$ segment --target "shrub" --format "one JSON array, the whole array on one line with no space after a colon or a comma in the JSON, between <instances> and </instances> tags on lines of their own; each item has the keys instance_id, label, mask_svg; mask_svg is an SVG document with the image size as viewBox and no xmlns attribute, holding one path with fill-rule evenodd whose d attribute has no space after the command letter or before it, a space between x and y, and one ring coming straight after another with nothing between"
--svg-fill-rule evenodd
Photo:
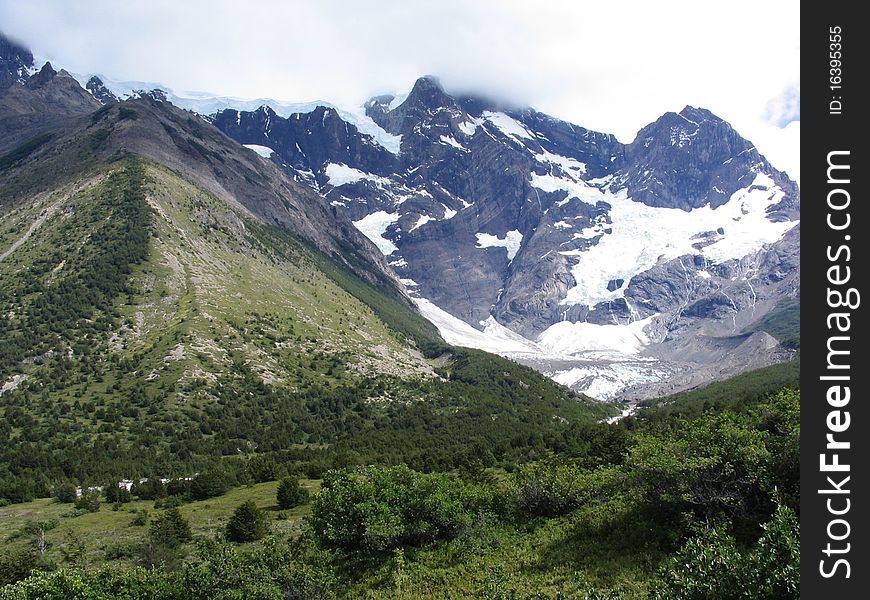
<instances>
[{"instance_id":1,"label":"shrub","mask_svg":"<svg viewBox=\"0 0 870 600\"><path fill-rule=\"evenodd\" d=\"M241 543L257 540L263 538L268 532L268 520L266 515L252 500L248 500L236 508L225 529L225 533L228 540Z\"/></svg>"},{"instance_id":2,"label":"shrub","mask_svg":"<svg viewBox=\"0 0 870 600\"><path fill-rule=\"evenodd\" d=\"M107 503L129 503L132 498L131 492L125 487L120 487L117 482L109 482L103 486L103 494Z\"/></svg>"},{"instance_id":3,"label":"shrub","mask_svg":"<svg viewBox=\"0 0 870 600\"><path fill-rule=\"evenodd\" d=\"M228 486L224 476L220 473L212 471L213 472L204 472L196 475L190 482L190 495L193 500L203 500L222 495L227 491Z\"/></svg>"},{"instance_id":4,"label":"shrub","mask_svg":"<svg viewBox=\"0 0 870 600\"><path fill-rule=\"evenodd\" d=\"M100 508L100 497L98 492L94 491L85 491L75 501L74 505L76 509L91 512L98 512Z\"/></svg>"},{"instance_id":5,"label":"shrub","mask_svg":"<svg viewBox=\"0 0 870 600\"><path fill-rule=\"evenodd\" d=\"M690 421L681 420L671 429L656 435L647 434L639 436L639 441L628 454L625 463L635 490L642 501L655 508L666 518L676 518L685 513L691 513L698 521L712 522L747 514L764 502L769 510L773 508L764 489L765 467L769 460L769 453L764 444L764 433L752 430L741 416L725 413L720 415L706 416Z\"/></svg>"},{"instance_id":6,"label":"shrub","mask_svg":"<svg viewBox=\"0 0 870 600\"><path fill-rule=\"evenodd\" d=\"M24 579L30 575L32 570L37 568L38 560L38 555L32 548L25 549L11 550L7 552L0 553L0 589L4 586Z\"/></svg>"},{"instance_id":7,"label":"shrub","mask_svg":"<svg viewBox=\"0 0 870 600\"><path fill-rule=\"evenodd\" d=\"M733 536L723 527L711 529L689 540L665 565L660 572L661 583L654 596L655 600L755 600L761 598L769 600L786 600L798 597L800 572L799 533L797 518L792 510L780 505L770 521L763 526L764 533L749 552L740 552Z\"/></svg>"},{"instance_id":8,"label":"shrub","mask_svg":"<svg viewBox=\"0 0 870 600\"><path fill-rule=\"evenodd\" d=\"M252 482L259 483L275 480L279 475L277 463L272 458L254 457L249 460L246 466L246 473Z\"/></svg>"},{"instance_id":9,"label":"shrub","mask_svg":"<svg viewBox=\"0 0 870 600\"><path fill-rule=\"evenodd\" d=\"M134 517L131 522L129 526L143 526L147 523L149 514L146 508L141 510L137 510Z\"/></svg>"},{"instance_id":10,"label":"shrub","mask_svg":"<svg viewBox=\"0 0 870 600\"><path fill-rule=\"evenodd\" d=\"M800 540L799 523L794 511L781 504L769 522L762 527L764 531L749 557L746 565L749 569L748 578L754 583L748 588L757 591L757 598L785 599L798 597L800 580Z\"/></svg>"},{"instance_id":11,"label":"shrub","mask_svg":"<svg viewBox=\"0 0 870 600\"><path fill-rule=\"evenodd\" d=\"M433 540L454 538L471 525L479 512L491 509L493 499L481 493L479 488L472 486L449 474L421 474L403 466L384 468L370 467L327 473L322 491L314 498L312 505L312 527L316 536L325 546L351 550L385 551L404 546L419 545Z\"/></svg>"},{"instance_id":12,"label":"shrub","mask_svg":"<svg viewBox=\"0 0 870 600\"><path fill-rule=\"evenodd\" d=\"M161 567L167 571L173 571L180 567L182 557L181 546L192 539L192 533L188 521L182 516L177 508L173 507L162 512L152 520L148 541L141 547L142 554L141 563L150 568Z\"/></svg>"},{"instance_id":13,"label":"shrub","mask_svg":"<svg viewBox=\"0 0 870 600\"><path fill-rule=\"evenodd\" d=\"M517 508L520 513L533 516L556 516L566 514L586 504L605 501L611 494L616 471L603 468L593 471L585 471L570 464L555 461L522 467L515 475L514 480Z\"/></svg>"},{"instance_id":14,"label":"shrub","mask_svg":"<svg viewBox=\"0 0 870 600\"><path fill-rule=\"evenodd\" d=\"M71 483L63 483L54 488L53 494L55 499L59 502L64 503L74 503L77 497L76 486Z\"/></svg>"},{"instance_id":15,"label":"shrub","mask_svg":"<svg viewBox=\"0 0 870 600\"><path fill-rule=\"evenodd\" d=\"M150 530L150 538L152 542L172 548L176 548L192 539L192 532L188 521L181 514L177 507L172 507L164 511L153 519Z\"/></svg>"},{"instance_id":16,"label":"shrub","mask_svg":"<svg viewBox=\"0 0 870 600\"><path fill-rule=\"evenodd\" d=\"M287 477L280 481L277 491L277 503L280 509L289 509L307 503L309 499L309 493L307 489L300 485L298 479Z\"/></svg>"}]
</instances>

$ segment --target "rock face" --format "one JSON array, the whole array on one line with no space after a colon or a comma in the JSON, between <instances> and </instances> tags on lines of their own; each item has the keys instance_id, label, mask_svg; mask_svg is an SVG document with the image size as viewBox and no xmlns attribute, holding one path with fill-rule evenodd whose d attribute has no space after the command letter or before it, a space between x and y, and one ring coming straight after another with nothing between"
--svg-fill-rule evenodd
<instances>
[{"instance_id":1,"label":"rock face","mask_svg":"<svg viewBox=\"0 0 870 600\"><path fill-rule=\"evenodd\" d=\"M85 87L100 103L104 105L116 102L120 99L105 86L102 80L97 76L92 76L87 82Z\"/></svg>"},{"instance_id":2,"label":"rock face","mask_svg":"<svg viewBox=\"0 0 870 600\"><path fill-rule=\"evenodd\" d=\"M64 70L56 71L50 63L46 63L40 70L30 75L28 71L23 71L27 76L14 81L9 81L9 85L0 87L0 147L0 153L10 150L44 133L68 129L71 120L96 110L100 105L88 92L80 87L77 81ZM9 58L0 53L0 59L9 64Z\"/></svg>"},{"instance_id":3,"label":"rock face","mask_svg":"<svg viewBox=\"0 0 870 600\"><path fill-rule=\"evenodd\" d=\"M570 360L587 360L597 337L602 340L627 334L632 323L645 322L639 346L630 356L661 361L668 378L690 366L703 379L784 359L782 348L733 342L786 297L799 297L799 192L795 183L775 168L726 122L706 110L692 107L666 114L640 131L632 144L622 144L612 135L591 131L532 110L511 108L478 98L449 95L433 77L420 78L406 97L378 96L365 103L366 114L387 134L401 138L399 152L392 151L327 107L283 117L265 105L256 111L225 110L210 117L216 126L239 142L271 148L271 158L294 178L320 192L378 246L412 293L482 331L490 319L537 344L544 354L527 359L546 371L549 358L558 357L562 373ZM730 351L701 352L712 345ZM697 385L696 377L683 377L687 385ZM621 389L632 388L628 377Z\"/></svg>"},{"instance_id":4,"label":"rock face","mask_svg":"<svg viewBox=\"0 0 870 600\"><path fill-rule=\"evenodd\" d=\"M33 67L34 60L31 52L7 38L0 32L0 89L7 87L13 83L24 83L28 78Z\"/></svg>"}]
</instances>

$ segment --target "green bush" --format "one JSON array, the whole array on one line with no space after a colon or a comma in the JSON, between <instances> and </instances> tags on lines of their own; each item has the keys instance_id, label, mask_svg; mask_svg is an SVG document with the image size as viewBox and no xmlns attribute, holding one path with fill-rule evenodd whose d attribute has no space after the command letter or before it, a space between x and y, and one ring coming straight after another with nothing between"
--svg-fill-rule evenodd
<instances>
[{"instance_id":1,"label":"green bush","mask_svg":"<svg viewBox=\"0 0 870 600\"><path fill-rule=\"evenodd\" d=\"M225 533L227 539L231 541L241 543L253 541L263 538L268 532L268 519L266 514L255 504L253 500L248 500L236 508L232 516L226 526Z\"/></svg>"},{"instance_id":2,"label":"green bush","mask_svg":"<svg viewBox=\"0 0 870 600\"><path fill-rule=\"evenodd\" d=\"M149 514L147 509L136 510L134 518L131 521L130 526L144 526L148 521Z\"/></svg>"},{"instance_id":3,"label":"green bush","mask_svg":"<svg viewBox=\"0 0 870 600\"><path fill-rule=\"evenodd\" d=\"M184 544L192 539L192 533L189 523L181 514L177 507L172 507L162 512L152 520L148 539L141 549L142 553L141 563L149 568L161 567L167 571L174 571L181 566L182 553L181 548Z\"/></svg>"},{"instance_id":4,"label":"green bush","mask_svg":"<svg viewBox=\"0 0 870 600\"><path fill-rule=\"evenodd\" d=\"M279 507L284 510L292 508L308 502L309 498L309 491L301 485L298 479L288 477L282 479L279 484L277 491L277 503Z\"/></svg>"},{"instance_id":5,"label":"green bush","mask_svg":"<svg viewBox=\"0 0 870 600\"><path fill-rule=\"evenodd\" d=\"M153 519L150 529L150 539L152 542L172 548L176 548L192 539L192 531L189 522L181 514L177 507L172 507L162 512Z\"/></svg>"},{"instance_id":6,"label":"green bush","mask_svg":"<svg viewBox=\"0 0 870 600\"><path fill-rule=\"evenodd\" d=\"M514 486L517 508L520 513L533 516L556 516L566 514L589 503L605 501L611 494L616 476L616 470L602 468L594 471L585 471L573 465L557 461L550 461L544 463L524 466L514 476Z\"/></svg>"},{"instance_id":7,"label":"green bush","mask_svg":"<svg viewBox=\"0 0 870 600\"><path fill-rule=\"evenodd\" d=\"M764 533L749 552L741 552L732 536L723 527L711 529L689 540L665 565L660 572L662 582L654 594L654 600L790 600L798 597L800 573L799 534L798 523L793 510L781 505L769 522L764 525Z\"/></svg>"},{"instance_id":8,"label":"green bush","mask_svg":"<svg viewBox=\"0 0 870 600\"><path fill-rule=\"evenodd\" d=\"M89 512L98 512L100 508L100 497L98 492L94 491L85 491L75 500L74 505L77 510L83 510Z\"/></svg>"},{"instance_id":9,"label":"green bush","mask_svg":"<svg viewBox=\"0 0 870 600\"><path fill-rule=\"evenodd\" d=\"M213 471L197 474L190 482L189 490L191 498L195 500L203 500L222 495L228 490L228 484L223 474Z\"/></svg>"},{"instance_id":10,"label":"green bush","mask_svg":"<svg viewBox=\"0 0 870 600\"><path fill-rule=\"evenodd\" d=\"M77 496L76 486L71 483L64 483L55 487L53 491L54 498L59 502L64 503L75 503Z\"/></svg>"},{"instance_id":11,"label":"green bush","mask_svg":"<svg viewBox=\"0 0 870 600\"><path fill-rule=\"evenodd\" d=\"M100 600L112 598L146 598L156 600L167 600L186 597L178 586L164 574L159 571L136 568L125 569L103 569L93 572L84 571L77 569L64 569L49 573L38 573L28 579L0 591L0 597L4 600Z\"/></svg>"},{"instance_id":12,"label":"green bush","mask_svg":"<svg viewBox=\"0 0 870 600\"><path fill-rule=\"evenodd\" d=\"M784 600L798 597L800 580L800 538L799 523L794 511L787 507L780 505L771 520L763 526L763 534L753 549L747 561L748 579L753 583L748 587L757 593L756 598L768 598L778 600Z\"/></svg>"},{"instance_id":13,"label":"green bush","mask_svg":"<svg viewBox=\"0 0 870 600\"><path fill-rule=\"evenodd\" d=\"M325 477L322 491L313 499L311 524L316 537L326 546L346 550L386 551L398 547L420 545L434 540L454 538L472 525L478 513L492 509L493 500L479 489L450 474L422 474L403 466L390 467L364 467L353 470L331 471Z\"/></svg>"},{"instance_id":14,"label":"green bush","mask_svg":"<svg viewBox=\"0 0 870 600\"><path fill-rule=\"evenodd\" d=\"M691 421L680 419L668 430L640 435L638 443L629 452L625 464L631 482L641 501L653 507L666 518L676 518L685 513L693 514L699 521L711 522L748 514L759 504L770 504L765 488L766 473L765 468L769 460L769 453L764 443L765 433L753 429L743 417L730 413L706 415Z\"/></svg>"},{"instance_id":15,"label":"green bush","mask_svg":"<svg viewBox=\"0 0 870 600\"><path fill-rule=\"evenodd\" d=\"M24 579L30 575L32 570L37 568L39 558L35 550L28 548L26 549L11 550L0 553L0 589L4 586Z\"/></svg>"}]
</instances>

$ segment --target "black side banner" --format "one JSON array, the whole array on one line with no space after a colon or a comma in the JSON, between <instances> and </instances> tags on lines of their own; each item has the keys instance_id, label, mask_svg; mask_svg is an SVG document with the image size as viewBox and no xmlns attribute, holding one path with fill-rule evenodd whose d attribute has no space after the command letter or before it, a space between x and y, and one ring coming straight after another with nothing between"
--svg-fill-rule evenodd
<instances>
[{"instance_id":1,"label":"black side banner","mask_svg":"<svg viewBox=\"0 0 870 600\"><path fill-rule=\"evenodd\" d=\"M868 351L866 275L870 258L867 253L868 219L866 207L870 169L867 119L868 85L865 79L870 57L870 25L858 15L859 4L816 3L803 9L801 29L802 110L801 129L801 280L806 286L801 295L801 598L867 599L870 588L870 531L867 524L870 511L870 415L867 390L870 379L870 355Z\"/></svg>"}]
</instances>

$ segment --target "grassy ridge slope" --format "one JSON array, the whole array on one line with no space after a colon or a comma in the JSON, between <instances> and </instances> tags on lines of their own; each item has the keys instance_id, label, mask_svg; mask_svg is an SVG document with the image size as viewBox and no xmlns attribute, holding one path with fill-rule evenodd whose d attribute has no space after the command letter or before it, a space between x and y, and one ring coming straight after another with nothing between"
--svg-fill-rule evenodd
<instances>
[{"instance_id":1,"label":"grassy ridge slope","mask_svg":"<svg viewBox=\"0 0 870 600\"><path fill-rule=\"evenodd\" d=\"M535 435L559 432L571 421L600 419L607 411L524 367L484 353L449 351L430 324L408 308L391 281L368 282L274 225L266 225L187 182L166 167L128 156L67 185L42 193L4 215L0 236L9 254L0 263L4 307L2 368L0 478L0 496L15 500L42 494L65 478L94 484L110 476L184 475L210 466L238 470L249 453L269 454L282 461L301 461L314 474L337 461L410 462L421 468L449 468L461 461L467 439L481 439L502 457L517 456ZM438 373L414 347L415 343L431 355L443 353Z\"/></svg>"}]
</instances>

